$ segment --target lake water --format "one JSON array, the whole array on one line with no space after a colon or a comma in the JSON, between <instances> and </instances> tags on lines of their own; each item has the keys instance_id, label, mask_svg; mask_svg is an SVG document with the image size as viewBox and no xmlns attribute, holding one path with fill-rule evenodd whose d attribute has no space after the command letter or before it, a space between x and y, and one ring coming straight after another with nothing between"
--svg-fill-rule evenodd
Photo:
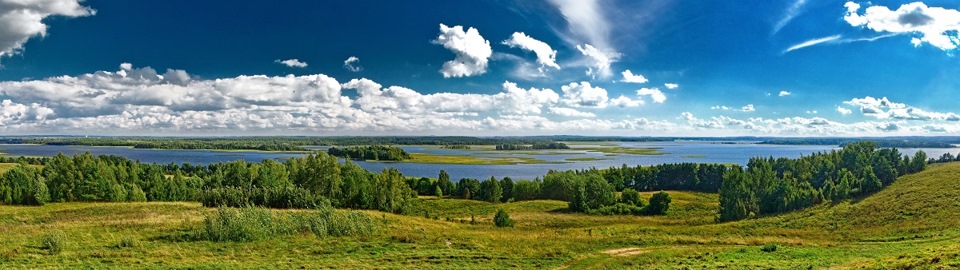
<instances>
[{"instance_id":1,"label":"lake water","mask_svg":"<svg viewBox=\"0 0 960 270\"><path fill-rule=\"evenodd\" d=\"M574 149L566 151L523 151L519 153L486 151L432 149L419 146L401 146L409 153L419 153L461 155L471 155L481 157L528 157L551 162L565 162L557 164L479 165L430 164L356 161L358 165L368 170L377 171L390 167L398 168L405 176L426 177L436 177L441 169L445 170L450 174L452 179L502 177L507 176L517 179L531 179L545 175L550 170L562 170L585 169L593 167L604 168L626 164L631 166L689 162L704 163L746 164L750 157L765 156L795 158L805 155L838 148L831 146L809 145L765 145L745 143L677 142L617 142L618 146L638 148L660 148L664 155L636 155L622 154L612 155L575 149L582 146L573 145ZM12 156L53 156L60 152L68 155L81 154L88 151L96 155L117 155L148 163L196 163L203 164L239 160L256 162L266 159L282 160L304 155L300 153L286 153L247 151L174 150L138 149L126 147L37 145L12 145L0 145L0 153ZM916 148L899 150L903 153L910 155L921 149L930 157L938 157L944 153L958 154L960 149ZM596 158L601 160L567 162L568 158ZM320 150L326 147L313 147Z\"/></svg>"}]
</instances>

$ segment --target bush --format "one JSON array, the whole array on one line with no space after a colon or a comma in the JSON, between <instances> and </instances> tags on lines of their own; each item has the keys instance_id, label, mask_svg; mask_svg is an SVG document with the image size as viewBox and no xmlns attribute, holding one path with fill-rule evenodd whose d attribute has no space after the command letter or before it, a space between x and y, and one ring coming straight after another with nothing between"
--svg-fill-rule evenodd
<instances>
[{"instance_id":1,"label":"bush","mask_svg":"<svg viewBox=\"0 0 960 270\"><path fill-rule=\"evenodd\" d=\"M776 244L772 243L768 244L767 244L761 247L761 251L766 252L774 252L776 251L778 247Z\"/></svg>"},{"instance_id":2,"label":"bush","mask_svg":"<svg viewBox=\"0 0 960 270\"><path fill-rule=\"evenodd\" d=\"M502 209L498 209L498 210L494 217L494 224L498 227L513 227L514 223L513 222L510 218L508 213L504 210Z\"/></svg>"},{"instance_id":3,"label":"bush","mask_svg":"<svg viewBox=\"0 0 960 270\"><path fill-rule=\"evenodd\" d=\"M640 197L640 196L639 192L635 190L630 188L625 188L622 192L620 200L622 203L635 206L643 206L643 203Z\"/></svg>"},{"instance_id":4,"label":"bush","mask_svg":"<svg viewBox=\"0 0 960 270\"><path fill-rule=\"evenodd\" d=\"M587 213L593 214L608 215L640 215L644 213L644 208L631 204L622 203L618 203L611 206L605 206L598 209L592 210Z\"/></svg>"},{"instance_id":5,"label":"bush","mask_svg":"<svg viewBox=\"0 0 960 270\"><path fill-rule=\"evenodd\" d=\"M654 215L664 215L667 211L672 200L669 194L663 191L654 194L650 199L649 204L646 208L647 214Z\"/></svg>"},{"instance_id":6,"label":"bush","mask_svg":"<svg viewBox=\"0 0 960 270\"><path fill-rule=\"evenodd\" d=\"M117 248L122 248L139 247L140 245L140 241L135 238L131 236L124 236L117 245Z\"/></svg>"},{"instance_id":7,"label":"bush","mask_svg":"<svg viewBox=\"0 0 960 270\"><path fill-rule=\"evenodd\" d=\"M65 245L66 238L63 232L59 231L55 231L47 234L42 237L40 241L40 248L46 250L52 254L59 254L63 249Z\"/></svg>"},{"instance_id":8,"label":"bush","mask_svg":"<svg viewBox=\"0 0 960 270\"><path fill-rule=\"evenodd\" d=\"M256 207L234 208L220 208L216 212L205 217L202 234L204 239L219 242L243 242L264 239L288 234L310 232L321 238L332 236L370 235L376 230L377 222L360 212L353 212L343 213L334 211L329 205L325 205L315 212L287 213L276 214L265 208Z\"/></svg>"}]
</instances>

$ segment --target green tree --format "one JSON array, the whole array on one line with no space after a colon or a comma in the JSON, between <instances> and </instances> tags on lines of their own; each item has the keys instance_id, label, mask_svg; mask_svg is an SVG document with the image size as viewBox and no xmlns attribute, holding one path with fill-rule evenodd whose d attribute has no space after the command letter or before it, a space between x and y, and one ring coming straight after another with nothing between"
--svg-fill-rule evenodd
<instances>
[{"instance_id":1,"label":"green tree","mask_svg":"<svg viewBox=\"0 0 960 270\"><path fill-rule=\"evenodd\" d=\"M638 206L642 206L643 204L642 200L641 200L639 192L631 188L625 188L622 192L620 200L623 203L630 205Z\"/></svg>"},{"instance_id":2,"label":"green tree","mask_svg":"<svg viewBox=\"0 0 960 270\"><path fill-rule=\"evenodd\" d=\"M661 192L656 193L650 198L649 203L646 208L648 214L657 215L664 215L668 211L670 203L673 202L669 194L665 192L661 191Z\"/></svg>"},{"instance_id":3,"label":"green tree","mask_svg":"<svg viewBox=\"0 0 960 270\"><path fill-rule=\"evenodd\" d=\"M501 187L499 182L494 176L480 183L480 199L486 201L494 203L499 203L503 193L502 187Z\"/></svg>"},{"instance_id":4,"label":"green tree","mask_svg":"<svg viewBox=\"0 0 960 270\"><path fill-rule=\"evenodd\" d=\"M514 182L511 177L505 177L501 180L500 185L503 191L503 195L500 200L502 201L500 202L508 202L515 199L514 190L515 183Z\"/></svg>"},{"instance_id":5,"label":"green tree","mask_svg":"<svg viewBox=\"0 0 960 270\"><path fill-rule=\"evenodd\" d=\"M494 222L497 227L512 227L515 225L514 224L509 215L506 211L501 208L496 213L494 217Z\"/></svg>"}]
</instances>

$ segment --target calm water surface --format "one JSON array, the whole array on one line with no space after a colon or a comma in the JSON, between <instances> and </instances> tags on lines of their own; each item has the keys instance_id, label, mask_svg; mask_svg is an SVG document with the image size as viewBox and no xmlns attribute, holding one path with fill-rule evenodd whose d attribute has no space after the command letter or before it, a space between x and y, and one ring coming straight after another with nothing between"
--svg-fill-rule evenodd
<instances>
[{"instance_id":1,"label":"calm water surface","mask_svg":"<svg viewBox=\"0 0 960 270\"><path fill-rule=\"evenodd\" d=\"M401 146L407 151L413 153L447 154L454 155L471 155L481 157L528 157L553 162L564 162L569 158L597 158L602 160L569 162L558 164L480 165L425 164L357 161L358 165L368 170L379 171L388 167L395 167L407 176L426 177L436 177L441 169L446 170L453 179L468 178L484 178L509 176L516 179L531 179L542 176L549 170L561 170L584 169L592 167L603 168L627 164L631 166L686 162L707 163L746 164L750 157L765 156L793 158L838 148L833 146L801 145L726 144L706 142L618 142L619 146L643 148L659 148L667 154L659 155L611 155L574 149L558 153L546 151L526 151L521 154L506 152L428 149L420 146ZM196 163L203 164L239 160L257 162L266 159L282 160L303 155L302 153L288 153L245 151L175 150L136 149L127 147L71 146L47 145L0 145L0 153L15 156L53 156L60 152L68 155L81 154L88 151L96 155L117 155L148 163ZM911 155L918 150L924 150L929 157L938 157L944 153L958 154L960 149L917 149L899 149L902 153ZM327 147L310 147L321 151Z\"/></svg>"}]
</instances>

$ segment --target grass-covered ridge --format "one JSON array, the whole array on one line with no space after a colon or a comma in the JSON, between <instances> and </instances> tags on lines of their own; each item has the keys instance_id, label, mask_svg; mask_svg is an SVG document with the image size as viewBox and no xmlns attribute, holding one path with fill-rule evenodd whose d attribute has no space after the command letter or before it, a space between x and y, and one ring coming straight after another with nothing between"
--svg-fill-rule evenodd
<instances>
[{"instance_id":1,"label":"grass-covered ridge","mask_svg":"<svg viewBox=\"0 0 960 270\"><path fill-rule=\"evenodd\" d=\"M721 223L714 222L718 207L716 193L669 192L674 201L666 216L605 216L568 213L566 201L539 200L496 204L477 201L423 197L414 200L406 215L363 210L378 226L377 234L320 238L309 232L286 234L245 242L216 242L183 237L203 227L204 217L219 210L194 203L55 203L40 207L0 206L0 266L12 268L75 268L79 267L184 268L406 268L431 269L468 268L582 269L617 268L767 269L846 268L889 269L917 267L950 269L960 267L960 202L960 162L933 166L919 173L905 176L871 196L836 202L776 216ZM501 208L508 213L515 227L494 227L493 216ZM59 254L41 247L46 236L61 234ZM311 213L317 210L267 210L276 213ZM641 199L648 200L654 192L642 192Z\"/></svg>"}]
</instances>

